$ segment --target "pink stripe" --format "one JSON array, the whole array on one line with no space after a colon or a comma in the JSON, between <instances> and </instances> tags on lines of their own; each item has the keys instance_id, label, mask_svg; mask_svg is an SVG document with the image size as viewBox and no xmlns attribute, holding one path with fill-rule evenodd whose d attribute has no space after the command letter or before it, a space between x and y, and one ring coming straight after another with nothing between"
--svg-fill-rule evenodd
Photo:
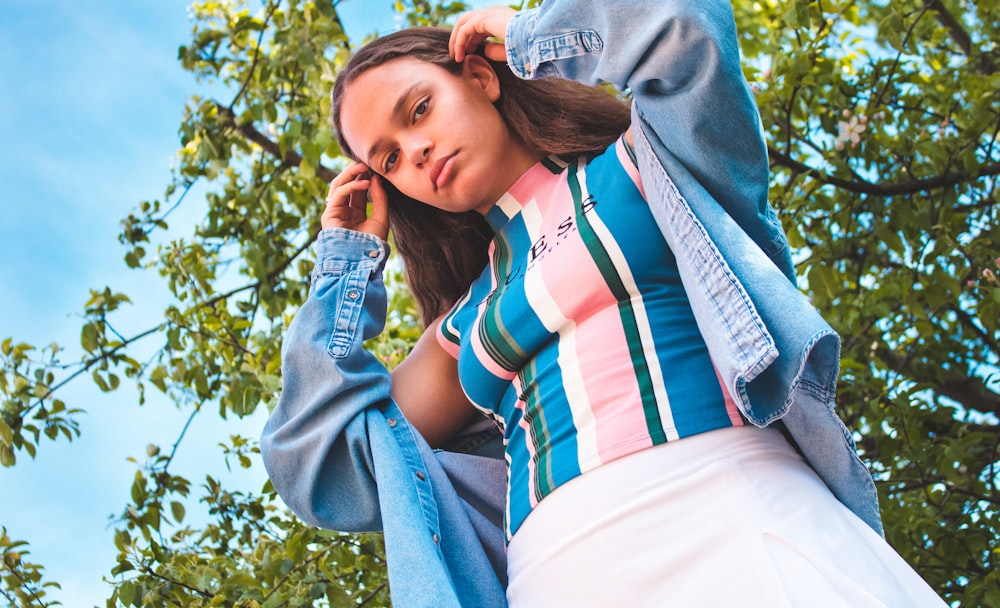
<instances>
[{"instance_id":1,"label":"pink stripe","mask_svg":"<svg viewBox=\"0 0 1000 608\"><path fill-rule=\"evenodd\" d=\"M603 353L600 357L578 357L585 388L594 416L598 452L603 463L635 449L634 445L625 445L639 436L646 437L647 445L651 445L631 356L615 298L586 247L574 223L572 231L565 231L566 220L574 215L571 196L565 179L559 179L559 188L550 189L548 198L538 201L543 219L541 235L565 234L564 238L545 236L552 241L542 248L543 255L553 256L553 262L541 266L543 282L562 315L576 323L575 336L577 352L583 353L590 349ZM579 284L600 285L600 290L580 290ZM568 267L575 267L571 274L561 270Z\"/></svg>"},{"instance_id":2,"label":"pink stripe","mask_svg":"<svg viewBox=\"0 0 1000 608\"><path fill-rule=\"evenodd\" d=\"M510 195L520 202L521 206L525 206L537 198L539 202L552 200L552 198L561 195L568 196L568 190L565 180L565 174L556 175L541 163L537 163L516 181L509 191Z\"/></svg>"},{"instance_id":3,"label":"pink stripe","mask_svg":"<svg viewBox=\"0 0 1000 608\"><path fill-rule=\"evenodd\" d=\"M437 325L435 333L438 343L446 353L450 355L453 358L457 360L459 355L459 346L444 336L443 323Z\"/></svg>"},{"instance_id":4,"label":"pink stripe","mask_svg":"<svg viewBox=\"0 0 1000 608\"><path fill-rule=\"evenodd\" d=\"M604 353L602 358L587 357L582 361L581 370L594 415L597 434L598 451L602 462L607 462L636 450L635 438L642 437L641 445L646 448L652 445L642 405L642 397L636 380L634 368L630 365L631 355L616 306L602 311L577 327L577 349L582 353L590 349Z\"/></svg>"},{"instance_id":5,"label":"pink stripe","mask_svg":"<svg viewBox=\"0 0 1000 608\"><path fill-rule=\"evenodd\" d=\"M619 162L637 187L643 199L647 200L639 172L628 153L624 139L623 137L616 141L615 149Z\"/></svg>"},{"instance_id":6,"label":"pink stripe","mask_svg":"<svg viewBox=\"0 0 1000 608\"><path fill-rule=\"evenodd\" d=\"M510 371L503 368L494 361L483 344L477 326L467 328L470 333L470 344L477 359L488 372L498 378L506 380L511 380L516 377L518 371Z\"/></svg>"},{"instance_id":7,"label":"pink stripe","mask_svg":"<svg viewBox=\"0 0 1000 608\"><path fill-rule=\"evenodd\" d=\"M713 370L717 377L724 400L726 411L733 426L743 426L744 422L742 417L734 400L727 389L718 370L713 363Z\"/></svg>"}]
</instances>

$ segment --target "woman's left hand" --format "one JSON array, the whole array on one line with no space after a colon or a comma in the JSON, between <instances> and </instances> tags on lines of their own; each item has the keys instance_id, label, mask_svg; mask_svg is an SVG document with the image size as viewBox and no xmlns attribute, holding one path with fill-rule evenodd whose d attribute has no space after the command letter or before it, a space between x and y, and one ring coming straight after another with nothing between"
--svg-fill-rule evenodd
<instances>
[{"instance_id":1,"label":"woman's left hand","mask_svg":"<svg viewBox=\"0 0 1000 608\"><path fill-rule=\"evenodd\" d=\"M325 208L321 216L321 225L323 229L338 227L368 233L385 241L388 237L389 224L388 215L388 198L381 178L373 173L367 165L359 162L354 162L338 174L331 182ZM369 195L372 203L370 215L367 210Z\"/></svg>"},{"instance_id":2,"label":"woman's left hand","mask_svg":"<svg viewBox=\"0 0 1000 608\"><path fill-rule=\"evenodd\" d=\"M452 31L448 50L457 63L463 61L466 55L474 53L481 43L492 37L502 41L505 37L507 25L517 12L508 6L502 5L497 5L467 12L460 15ZM501 62L506 61L506 51L503 42L487 42L484 49L484 54L488 59Z\"/></svg>"}]
</instances>

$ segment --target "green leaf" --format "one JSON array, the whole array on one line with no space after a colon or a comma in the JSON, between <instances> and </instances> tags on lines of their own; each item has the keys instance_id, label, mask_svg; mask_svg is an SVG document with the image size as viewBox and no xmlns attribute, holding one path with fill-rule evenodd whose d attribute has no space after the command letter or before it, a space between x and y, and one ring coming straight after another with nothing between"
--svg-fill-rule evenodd
<instances>
[{"instance_id":1,"label":"green leaf","mask_svg":"<svg viewBox=\"0 0 1000 608\"><path fill-rule=\"evenodd\" d=\"M171 511L173 518L176 523L180 523L183 519L185 514L185 509L182 503L174 500L171 504Z\"/></svg>"},{"instance_id":2,"label":"green leaf","mask_svg":"<svg viewBox=\"0 0 1000 608\"><path fill-rule=\"evenodd\" d=\"M99 333L97 327L92 323L88 323L83 326L81 333L81 345L85 351L90 352L96 351L98 347Z\"/></svg>"},{"instance_id":3,"label":"green leaf","mask_svg":"<svg viewBox=\"0 0 1000 608\"><path fill-rule=\"evenodd\" d=\"M0 442L8 446L13 446L13 431L11 428L4 420L0 419Z\"/></svg>"},{"instance_id":4,"label":"green leaf","mask_svg":"<svg viewBox=\"0 0 1000 608\"><path fill-rule=\"evenodd\" d=\"M120 551L124 551L131 543L131 538L128 532L124 530L116 530L114 536L114 543L116 548Z\"/></svg>"},{"instance_id":5,"label":"green leaf","mask_svg":"<svg viewBox=\"0 0 1000 608\"><path fill-rule=\"evenodd\" d=\"M831 269L827 266L822 264L817 264L810 267L808 275L809 286L811 291L818 295L824 296L824 298L831 298L834 294L836 290L836 286L833 281Z\"/></svg>"},{"instance_id":6,"label":"green leaf","mask_svg":"<svg viewBox=\"0 0 1000 608\"><path fill-rule=\"evenodd\" d=\"M92 374L93 381L97 384L98 388L103 392L108 392L111 390L108 384L100 374L99 370L95 370Z\"/></svg>"},{"instance_id":7,"label":"green leaf","mask_svg":"<svg viewBox=\"0 0 1000 608\"><path fill-rule=\"evenodd\" d=\"M240 571L232 574L226 579L227 584L239 587L259 587L259 584L255 577L245 572Z\"/></svg>"},{"instance_id":8,"label":"green leaf","mask_svg":"<svg viewBox=\"0 0 1000 608\"><path fill-rule=\"evenodd\" d=\"M131 488L131 497L134 504L140 506L144 504L148 495L145 486L146 481L141 472L137 472Z\"/></svg>"},{"instance_id":9,"label":"green leaf","mask_svg":"<svg viewBox=\"0 0 1000 608\"><path fill-rule=\"evenodd\" d=\"M7 467L12 467L17 462L12 447L5 443L2 444L0 444L0 465Z\"/></svg>"},{"instance_id":10,"label":"green leaf","mask_svg":"<svg viewBox=\"0 0 1000 608\"><path fill-rule=\"evenodd\" d=\"M130 581L125 581L118 586L118 595L120 602L126 606L131 606L134 604L136 597L136 587L134 583Z\"/></svg>"}]
</instances>

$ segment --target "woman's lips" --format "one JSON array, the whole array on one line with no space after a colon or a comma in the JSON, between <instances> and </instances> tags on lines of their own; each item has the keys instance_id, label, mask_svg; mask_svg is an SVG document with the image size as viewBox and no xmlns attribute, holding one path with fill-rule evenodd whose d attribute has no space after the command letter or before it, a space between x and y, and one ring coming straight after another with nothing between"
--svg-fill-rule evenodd
<instances>
[{"instance_id":1,"label":"woman's lips","mask_svg":"<svg viewBox=\"0 0 1000 608\"><path fill-rule=\"evenodd\" d=\"M430 178L435 191L444 186L450 178L454 165L455 154L453 153L438 160L434 165L430 174Z\"/></svg>"}]
</instances>

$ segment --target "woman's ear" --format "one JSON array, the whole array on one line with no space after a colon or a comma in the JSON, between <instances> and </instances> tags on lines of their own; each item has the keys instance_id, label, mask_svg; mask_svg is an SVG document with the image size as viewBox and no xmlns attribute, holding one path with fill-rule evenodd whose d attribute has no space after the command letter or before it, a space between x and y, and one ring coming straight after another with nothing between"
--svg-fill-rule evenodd
<instances>
[{"instance_id":1,"label":"woman's ear","mask_svg":"<svg viewBox=\"0 0 1000 608\"><path fill-rule=\"evenodd\" d=\"M500 83L499 78L489 61L480 55L474 54L470 54L465 57L463 61L463 76L472 80L486 93L491 102L496 102L500 96Z\"/></svg>"}]
</instances>

